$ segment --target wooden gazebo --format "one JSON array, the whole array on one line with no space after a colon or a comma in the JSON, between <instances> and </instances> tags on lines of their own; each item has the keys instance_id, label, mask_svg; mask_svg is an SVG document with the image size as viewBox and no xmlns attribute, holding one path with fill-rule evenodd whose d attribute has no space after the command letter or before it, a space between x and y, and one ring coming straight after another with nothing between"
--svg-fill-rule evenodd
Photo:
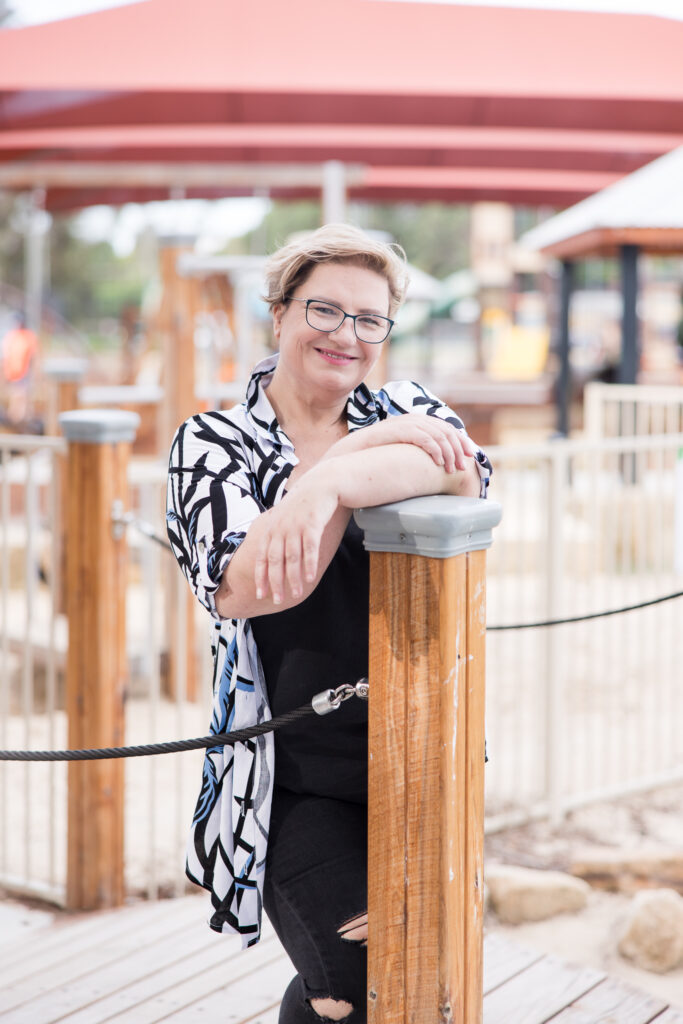
<instances>
[{"instance_id":1,"label":"wooden gazebo","mask_svg":"<svg viewBox=\"0 0 683 1024\"><path fill-rule=\"evenodd\" d=\"M521 244L562 261L559 337L560 372L558 383L558 431L566 435L569 429L570 377L569 346L569 308L574 282L574 268L577 260L593 257L618 257L621 265L621 284L623 301L621 357L618 370L619 383L635 383L639 364L639 347L637 307L638 293L638 261L641 254L677 255L683 253L683 147L679 147L605 189L555 216L523 236Z\"/></svg>"}]
</instances>

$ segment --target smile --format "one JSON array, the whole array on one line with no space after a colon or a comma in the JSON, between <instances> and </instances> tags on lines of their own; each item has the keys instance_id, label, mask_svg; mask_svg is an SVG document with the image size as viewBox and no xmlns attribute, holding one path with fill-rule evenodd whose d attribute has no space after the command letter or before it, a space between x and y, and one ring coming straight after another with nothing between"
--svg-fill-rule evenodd
<instances>
[{"instance_id":1,"label":"smile","mask_svg":"<svg viewBox=\"0 0 683 1024\"><path fill-rule=\"evenodd\" d=\"M337 363L345 363L355 361L356 357L346 354L320 348L316 348L316 351L324 358Z\"/></svg>"}]
</instances>

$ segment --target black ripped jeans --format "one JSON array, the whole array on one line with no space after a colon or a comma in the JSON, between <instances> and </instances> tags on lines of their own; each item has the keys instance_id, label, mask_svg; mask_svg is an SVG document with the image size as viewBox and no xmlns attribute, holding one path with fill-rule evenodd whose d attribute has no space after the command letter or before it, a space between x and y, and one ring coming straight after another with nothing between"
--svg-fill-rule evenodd
<instances>
[{"instance_id":1,"label":"black ripped jeans","mask_svg":"<svg viewBox=\"0 0 683 1024\"><path fill-rule=\"evenodd\" d=\"M338 933L339 927L367 910L367 806L324 797L296 794L276 786L273 797L264 890L264 909L298 973L287 988L280 1009L279 1024L317 1024L326 1019L315 1012L310 1005L310 999L330 998L352 1003L353 1011L343 1019L344 1024L366 1024L367 949L357 941L343 940Z\"/></svg>"}]
</instances>

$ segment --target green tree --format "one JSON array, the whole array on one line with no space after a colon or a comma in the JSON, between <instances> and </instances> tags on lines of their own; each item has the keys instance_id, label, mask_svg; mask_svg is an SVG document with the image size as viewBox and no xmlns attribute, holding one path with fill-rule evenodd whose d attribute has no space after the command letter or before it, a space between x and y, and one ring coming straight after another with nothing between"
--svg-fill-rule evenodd
<instances>
[{"instance_id":1,"label":"green tree","mask_svg":"<svg viewBox=\"0 0 683 1024\"><path fill-rule=\"evenodd\" d=\"M267 253L272 252L286 242L287 238L295 232L315 229L321 222L321 207L319 201L274 201L271 208L257 228L241 237L232 239L226 248L229 253Z\"/></svg>"},{"instance_id":2,"label":"green tree","mask_svg":"<svg viewBox=\"0 0 683 1024\"><path fill-rule=\"evenodd\" d=\"M469 264L469 211L466 206L441 203L411 204L375 204L352 202L349 206L349 220L368 230L380 230L387 233L405 249L409 261L428 273L441 278ZM316 201L295 202L275 201L259 227L241 238L233 239L228 247L228 252L271 252L286 241L291 234L297 231L314 229L321 224L321 204Z\"/></svg>"},{"instance_id":3,"label":"green tree","mask_svg":"<svg viewBox=\"0 0 683 1024\"><path fill-rule=\"evenodd\" d=\"M403 203L399 204L366 204L360 208L357 223L366 228L386 231L405 249L408 260L425 272L440 278L469 265L469 207L462 205L439 203Z\"/></svg>"},{"instance_id":4,"label":"green tree","mask_svg":"<svg viewBox=\"0 0 683 1024\"><path fill-rule=\"evenodd\" d=\"M62 315L73 324L86 330L97 320L104 317L118 318L124 306L139 305L146 279L135 253L124 258L117 256L108 240L92 243L78 237L74 232L72 217L54 217L49 237L50 255L50 292Z\"/></svg>"}]
</instances>

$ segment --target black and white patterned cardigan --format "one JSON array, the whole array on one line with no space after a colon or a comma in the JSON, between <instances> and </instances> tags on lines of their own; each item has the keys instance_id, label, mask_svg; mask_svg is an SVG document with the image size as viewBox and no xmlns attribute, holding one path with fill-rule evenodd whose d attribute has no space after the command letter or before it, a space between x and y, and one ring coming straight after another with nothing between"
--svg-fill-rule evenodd
<instances>
[{"instance_id":1,"label":"black and white patterned cardigan","mask_svg":"<svg viewBox=\"0 0 683 1024\"><path fill-rule=\"evenodd\" d=\"M213 411L193 416L180 426L171 445L168 483L167 528L173 551L195 594L213 617L213 711L210 731L221 734L271 718L262 670L249 620L219 620L214 598L223 572L256 516L282 499L290 472L298 462L292 443L280 427L265 392L277 362L277 354L258 363L249 382L245 402L227 411ZM216 931L240 933L243 947L257 943L260 935L263 884L274 770L273 738L271 734L245 743L207 748L202 783L189 838L186 869L190 879L211 892L213 911L209 924ZM348 430L356 430L391 416L409 412L437 416L461 428L463 422L446 406L418 384L400 380L372 393L363 383L347 398ZM485 496L491 465L481 450L476 456Z\"/></svg>"}]
</instances>

